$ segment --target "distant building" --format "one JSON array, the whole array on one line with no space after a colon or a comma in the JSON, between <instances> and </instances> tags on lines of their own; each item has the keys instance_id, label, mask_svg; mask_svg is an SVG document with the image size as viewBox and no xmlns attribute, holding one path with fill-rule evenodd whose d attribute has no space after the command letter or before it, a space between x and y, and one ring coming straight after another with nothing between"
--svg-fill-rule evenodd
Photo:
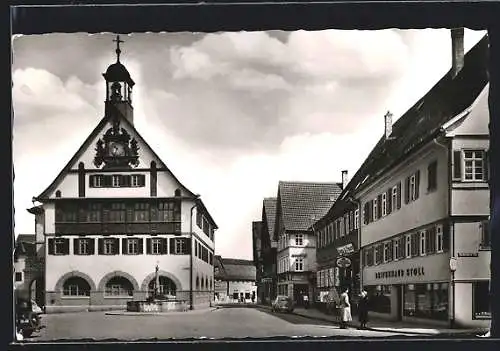
<instances>
[{"instance_id":1,"label":"distant building","mask_svg":"<svg viewBox=\"0 0 500 351\"><path fill-rule=\"evenodd\" d=\"M261 303L268 304L277 296L277 252L278 242L274 236L274 226L276 218L276 210L277 198L264 198L262 208L261 232L262 270L260 281L258 279L259 288L262 293L261 298Z\"/></svg>"},{"instance_id":2,"label":"distant building","mask_svg":"<svg viewBox=\"0 0 500 351\"><path fill-rule=\"evenodd\" d=\"M261 282L263 275L263 264L262 241L262 221L253 221L252 224L252 231L253 261L256 268L257 295L257 301L261 304L263 297L263 287Z\"/></svg>"},{"instance_id":3,"label":"distant building","mask_svg":"<svg viewBox=\"0 0 500 351\"><path fill-rule=\"evenodd\" d=\"M248 303L257 302L256 269L253 260L248 260L225 258L216 255L214 265L215 287L215 299L216 303L238 303L236 302Z\"/></svg>"},{"instance_id":4,"label":"distant building","mask_svg":"<svg viewBox=\"0 0 500 351\"><path fill-rule=\"evenodd\" d=\"M488 58L488 41L486 36L469 51L464 60L460 59L460 49L454 53L454 63L463 62L463 66L455 66L422 98L393 125L390 116L386 116L386 131L352 180L352 193L361 205L362 282L372 299L373 313L395 320L424 321L428 324L476 327L488 327L490 316L488 287L490 274L489 197L487 152L489 147L487 66ZM455 51L463 42L463 36L452 44Z\"/></svg>"},{"instance_id":5,"label":"distant building","mask_svg":"<svg viewBox=\"0 0 500 351\"><path fill-rule=\"evenodd\" d=\"M145 299L156 291L168 298L186 301L191 308L208 307L213 296L213 262L216 224L200 198L182 184L138 132L134 125L132 98L133 81L127 69L120 61L120 50L117 46L117 62L111 64L103 75L106 88L104 117L49 186L32 200L42 203L28 210L35 215L36 243L41 243L44 260L44 304L47 312L123 309L128 301ZM156 286L155 271L158 265L160 286ZM52 160L47 154L47 165Z\"/></svg>"},{"instance_id":6,"label":"distant building","mask_svg":"<svg viewBox=\"0 0 500 351\"><path fill-rule=\"evenodd\" d=\"M14 251L14 288L17 296L27 298L36 301L38 305L43 305L43 257L39 256L36 250L35 234L19 234L16 240Z\"/></svg>"},{"instance_id":7,"label":"distant building","mask_svg":"<svg viewBox=\"0 0 500 351\"><path fill-rule=\"evenodd\" d=\"M302 304L304 295L308 296L310 302L316 294L316 241L312 226L318 219L324 216L331 207L341 192L342 184L333 183L291 182L279 181L276 208L276 218L274 226L274 240L278 241L277 256L277 273L278 279L277 294L282 295L288 295L298 304Z\"/></svg>"}]
</instances>

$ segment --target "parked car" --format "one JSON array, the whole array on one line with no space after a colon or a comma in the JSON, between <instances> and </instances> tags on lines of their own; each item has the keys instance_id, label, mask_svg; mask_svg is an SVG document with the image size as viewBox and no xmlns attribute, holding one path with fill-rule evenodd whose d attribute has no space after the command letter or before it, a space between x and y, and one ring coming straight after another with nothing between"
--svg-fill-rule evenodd
<instances>
[{"instance_id":1,"label":"parked car","mask_svg":"<svg viewBox=\"0 0 500 351\"><path fill-rule=\"evenodd\" d=\"M272 311L275 312L289 312L287 313L293 312L295 305L292 299L288 296L282 295L278 295L272 304Z\"/></svg>"},{"instance_id":2,"label":"parked car","mask_svg":"<svg viewBox=\"0 0 500 351\"><path fill-rule=\"evenodd\" d=\"M30 337L34 331L39 331L42 327L41 322L41 318L42 310L35 302L28 299L22 298L17 298L16 303L16 326L18 331L25 337Z\"/></svg>"}]
</instances>

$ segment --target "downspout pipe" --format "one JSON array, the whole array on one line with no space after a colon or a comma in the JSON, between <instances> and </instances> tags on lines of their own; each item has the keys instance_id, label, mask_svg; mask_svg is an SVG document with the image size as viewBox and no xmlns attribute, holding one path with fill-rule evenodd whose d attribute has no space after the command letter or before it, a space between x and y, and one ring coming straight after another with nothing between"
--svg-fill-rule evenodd
<instances>
[{"instance_id":1,"label":"downspout pipe","mask_svg":"<svg viewBox=\"0 0 500 351\"><path fill-rule=\"evenodd\" d=\"M189 298L189 309L192 310L194 309L193 304L193 210L198 206L197 201L199 199L200 195L196 195L193 199L195 203L194 204L190 209L190 228L189 232L190 236L190 263L189 268L190 274L190 280L189 287L190 285Z\"/></svg>"}]
</instances>

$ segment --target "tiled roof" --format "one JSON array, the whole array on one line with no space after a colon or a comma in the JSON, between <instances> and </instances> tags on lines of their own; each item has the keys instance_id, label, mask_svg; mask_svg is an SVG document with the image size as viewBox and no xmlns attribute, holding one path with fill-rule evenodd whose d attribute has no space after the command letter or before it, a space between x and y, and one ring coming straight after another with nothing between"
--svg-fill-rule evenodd
<instances>
[{"instance_id":1,"label":"tiled roof","mask_svg":"<svg viewBox=\"0 0 500 351\"><path fill-rule=\"evenodd\" d=\"M465 55L464 66L457 76L453 77L451 69L441 78L439 82L402 116L393 124L391 139L386 141L384 135L379 141L349 183L343 193L361 189L379 177L385 172L400 162L420 146L430 141L441 133L443 124L469 107L476 99L488 82L487 66L488 62L488 39L486 35Z\"/></svg>"},{"instance_id":2,"label":"tiled roof","mask_svg":"<svg viewBox=\"0 0 500 351\"><path fill-rule=\"evenodd\" d=\"M214 278L223 280L232 281L256 281L256 268L253 261L249 260L222 258L219 256L215 256L215 266L219 268L219 272Z\"/></svg>"},{"instance_id":3,"label":"tiled roof","mask_svg":"<svg viewBox=\"0 0 500 351\"><path fill-rule=\"evenodd\" d=\"M275 224L276 214L277 198L264 198L263 203L263 207L267 223L267 227L269 232L270 237L272 237L274 232L274 228Z\"/></svg>"},{"instance_id":4,"label":"tiled roof","mask_svg":"<svg viewBox=\"0 0 500 351\"><path fill-rule=\"evenodd\" d=\"M311 225L315 219L317 220L325 215L341 192L341 183L321 183L280 181L278 193L284 228L287 230L307 230Z\"/></svg>"},{"instance_id":5,"label":"tiled roof","mask_svg":"<svg viewBox=\"0 0 500 351\"><path fill-rule=\"evenodd\" d=\"M14 250L14 258L16 259L21 256L34 256L36 251L35 242L35 235L33 234L19 234L16 240L16 242Z\"/></svg>"}]
</instances>

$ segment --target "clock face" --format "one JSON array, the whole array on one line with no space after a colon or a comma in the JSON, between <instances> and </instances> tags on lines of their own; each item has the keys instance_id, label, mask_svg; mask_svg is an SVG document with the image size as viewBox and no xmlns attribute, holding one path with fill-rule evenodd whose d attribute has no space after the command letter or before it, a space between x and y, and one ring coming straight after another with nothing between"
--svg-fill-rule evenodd
<instances>
[{"instance_id":1,"label":"clock face","mask_svg":"<svg viewBox=\"0 0 500 351\"><path fill-rule=\"evenodd\" d=\"M109 150L111 155L114 156L124 156L125 154L125 149L123 144L114 142L109 144Z\"/></svg>"}]
</instances>

